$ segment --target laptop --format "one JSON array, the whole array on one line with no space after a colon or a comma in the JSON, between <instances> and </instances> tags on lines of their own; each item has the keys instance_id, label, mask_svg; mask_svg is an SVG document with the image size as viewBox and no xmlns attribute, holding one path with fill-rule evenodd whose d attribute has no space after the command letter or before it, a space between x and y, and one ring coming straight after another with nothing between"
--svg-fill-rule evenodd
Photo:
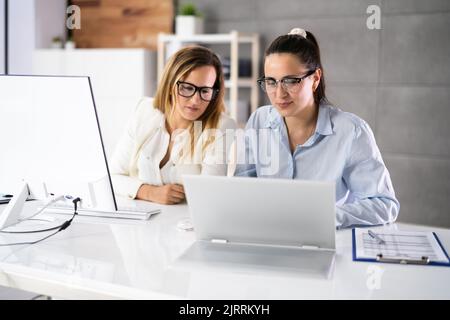
<instances>
[{"instance_id":1,"label":"laptop","mask_svg":"<svg viewBox=\"0 0 450 320\"><path fill-rule=\"evenodd\" d=\"M281 270L323 275L329 277L334 264L335 250L335 182L255 178L204 176L184 175L183 180L187 200L196 238L195 243L178 259L183 263L200 262L204 265L250 269Z\"/></svg>"}]
</instances>

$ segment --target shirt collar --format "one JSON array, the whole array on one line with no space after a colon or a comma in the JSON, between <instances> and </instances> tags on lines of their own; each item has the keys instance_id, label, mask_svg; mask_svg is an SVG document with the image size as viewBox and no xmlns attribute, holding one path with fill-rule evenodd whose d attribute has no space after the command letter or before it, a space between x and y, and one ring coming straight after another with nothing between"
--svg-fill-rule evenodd
<instances>
[{"instance_id":1,"label":"shirt collar","mask_svg":"<svg viewBox=\"0 0 450 320\"><path fill-rule=\"evenodd\" d=\"M318 118L316 127L315 132L324 136L333 134L331 119L330 112L330 105L320 104L319 109ZM266 128L277 129L283 122L283 118L274 107L269 109L268 116L266 119L264 126Z\"/></svg>"},{"instance_id":2,"label":"shirt collar","mask_svg":"<svg viewBox=\"0 0 450 320\"><path fill-rule=\"evenodd\" d=\"M333 134L332 124L331 120L330 109L330 105L320 104L319 107L319 111L317 123L315 132L325 136Z\"/></svg>"}]
</instances>

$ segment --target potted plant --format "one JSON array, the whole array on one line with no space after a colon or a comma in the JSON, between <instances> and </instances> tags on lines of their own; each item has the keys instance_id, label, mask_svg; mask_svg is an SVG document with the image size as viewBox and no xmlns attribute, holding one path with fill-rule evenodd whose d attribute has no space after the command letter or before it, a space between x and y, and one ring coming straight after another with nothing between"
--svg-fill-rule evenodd
<instances>
[{"instance_id":1,"label":"potted plant","mask_svg":"<svg viewBox=\"0 0 450 320\"><path fill-rule=\"evenodd\" d=\"M176 17L176 35L186 35L199 34L203 33L203 17L199 12L194 4L190 3L186 3L180 6L179 14Z\"/></svg>"},{"instance_id":2,"label":"potted plant","mask_svg":"<svg viewBox=\"0 0 450 320\"><path fill-rule=\"evenodd\" d=\"M68 37L65 43L65 49L69 50L74 49L75 49L75 41L74 43L73 38L72 36L68 36Z\"/></svg>"},{"instance_id":3,"label":"potted plant","mask_svg":"<svg viewBox=\"0 0 450 320\"><path fill-rule=\"evenodd\" d=\"M63 41L62 43L62 38L60 36L56 36L52 38L51 47L52 48L57 49L61 49L62 47Z\"/></svg>"}]
</instances>

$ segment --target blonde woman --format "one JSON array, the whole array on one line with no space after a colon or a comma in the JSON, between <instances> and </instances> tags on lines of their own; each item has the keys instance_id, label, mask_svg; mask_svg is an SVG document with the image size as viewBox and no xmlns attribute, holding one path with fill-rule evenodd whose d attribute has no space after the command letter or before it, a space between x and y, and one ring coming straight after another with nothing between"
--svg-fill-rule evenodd
<instances>
[{"instance_id":1,"label":"blonde woman","mask_svg":"<svg viewBox=\"0 0 450 320\"><path fill-rule=\"evenodd\" d=\"M137 106L126 131L119 142L111 160L111 170L115 191L122 196L165 204L175 204L183 201L185 197L182 181L182 174L227 175L227 166L228 150L232 141L226 141L225 137L226 129L236 129L236 122L224 114L224 80L221 62L215 53L204 47L194 46L181 49L171 57L166 66L154 99L144 97Z\"/></svg>"}]
</instances>

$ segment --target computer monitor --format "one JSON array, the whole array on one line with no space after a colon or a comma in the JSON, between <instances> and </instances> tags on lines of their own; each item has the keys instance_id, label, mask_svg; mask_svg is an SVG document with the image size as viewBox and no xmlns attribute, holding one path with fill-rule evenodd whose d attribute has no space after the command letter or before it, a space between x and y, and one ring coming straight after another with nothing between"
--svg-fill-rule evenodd
<instances>
[{"instance_id":1,"label":"computer monitor","mask_svg":"<svg viewBox=\"0 0 450 320\"><path fill-rule=\"evenodd\" d=\"M100 212L118 212L118 207L110 176L92 89L89 77L45 76L27 76L1 75L0 80L0 192L7 193L16 192L0 220L0 224L9 224L16 218L24 199L30 196L37 199L45 199L52 195L65 195L81 198L80 211L89 210ZM7 223L5 215L9 215Z\"/></svg>"}]
</instances>

